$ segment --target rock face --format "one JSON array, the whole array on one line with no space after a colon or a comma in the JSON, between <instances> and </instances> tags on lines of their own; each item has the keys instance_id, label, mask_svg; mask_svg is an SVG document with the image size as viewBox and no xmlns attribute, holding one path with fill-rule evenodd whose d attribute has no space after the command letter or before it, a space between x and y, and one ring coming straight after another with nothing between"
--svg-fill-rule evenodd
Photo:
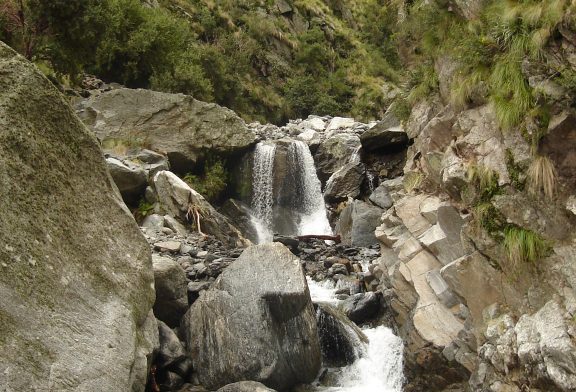
<instances>
[{"instance_id":1,"label":"rock face","mask_svg":"<svg viewBox=\"0 0 576 392\"><path fill-rule=\"evenodd\" d=\"M317 151L314 155L318 176L320 180L324 183L339 169L348 162L351 156L360 146L360 140L357 135L344 133L340 133L328 138L321 143Z\"/></svg>"},{"instance_id":2,"label":"rock face","mask_svg":"<svg viewBox=\"0 0 576 392\"><path fill-rule=\"evenodd\" d=\"M113 186L98 144L53 85L31 64L0 42L0 194L2 213L0 259L0 384L5 391L143 391L146 382L148 361L158 341L156 322L151 312L154 299L153 279L149 247Z\"/></svg>"},{"instance_id":3,"label":"rock face","mask_svg":"<svg viewBox=\"0 0 576 392\"><path fill-rule=\"evenodd\" d=\"M336 202L347 199L349 197L356 198L360 193L360 188L365 175L365 167L362 163L350 162L345 165L334 173L327 182L324 194L324 197L327 202Z\"/></svg>"},{"instance_id":4,"label":"rock face","mask_svg":"<svg viewBox=\"0 0 576 392\"><path fill-rule=\"evenodd\" d=\"M172 167L176 170L186 170L187 166L195 162L207 152L228 154L244 150L255 142L255 135L248 129L243 121L232 111L214 104L201 102L181 94L169 94L146 90L116 89L87 99L79 105L78 112L85 123L91 127L101 141L116 141L130 145L148 146L154 150L165 152L168 156Z\"/></svg>"},{"instance_id":5,"label":"rock face","mask_svg":"<svg viewBox=\"0 0 576 392\"><path fill-rule=\"evenodd\" d=\"M185 317L182 326L195 368L203 385L212 390L240 380L252 380L261 382L274 389L285 390L298 383L312 382L320 369L321 356L315 315L307 285L299 260L280 243L272 243L248 247L241 256L224 271L209 290L201 294Z\"/></svg>"}]
</instances>

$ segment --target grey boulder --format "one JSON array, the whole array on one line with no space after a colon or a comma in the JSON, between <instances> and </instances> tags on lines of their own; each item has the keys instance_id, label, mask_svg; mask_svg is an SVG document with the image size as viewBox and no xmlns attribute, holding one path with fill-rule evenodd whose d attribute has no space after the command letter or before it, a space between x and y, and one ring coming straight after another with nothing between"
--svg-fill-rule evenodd
<instances>
[{"instance_id":1,"label":"grey boulder","mask_svg":"<svg viewBox=\"0 0 576 392\"><path fill-rule=\"evenodd\" d=\"M97 141L75 115L67 100L37 68L0 41L0 203L2 207L0 232L0 389L4 391L59 391L63 392L144 391L153 351L158 343L158 331L151 311L154 299L152 266L149 246L115 189Z\"/></svg>"},{"instance_id":2,"label":"grey boulder","mask_svg":"<svg viewBox=\"0 0 576 392\"><path fill-rule=\"evenodd\" d=\"M185 272L177 262L167 257L153 255L153 265L156 293L156 300L154 306L154 313L158 319L164 322L171 327L178 326L182 317L188 311L187 287L188 283Z\"/></svg>"},{"instance_id":3,"label":"grey boulder","mask_svg":"<svg viewBox=\"0 0 576 392\"><path fill-rule=\"evenodd\" d=\"M382 121L362 134L360 138L363 149L367 151L382 150L392 150L405 147L408 143L408 136L404 130L401 127L398 121L392 118L386 121Z\"/></svg>"},{"instance_id":4,"label":"grey boulder","mask_svg":"<svg viewBox=\"0 0 576 392\"><path fill-rule=\"evenodd\" d=\"M353 295L340 303L339 308L345 313L348 318L357 324L361 324L372 319L378 315L381 309L380 299L378 294L374 292L368 292L366 293L360 293Z\"/></svg>"},{"instance_id":5,"label":"grey boulder","mask_svg":"<svg viewBox=\"0 0 576 392\"><path fill-rule=\"evenodd\" d=\"M345 165L334 173L327 181L324 194L325 201L329 203L339 202L348 198L356 198L360 193L360 188L365 176L365 167L363 163L352 162Z\"/></svg>"},{"instance_id":6,"label":"grey boulder","mask_svg":"<svg viewBox=\"0 0 576 392\"><path fill-rule=\"evenodd\" d=\"M255 142L255 135L233 111L215 104L198 101L189 96L178 94L171 94L146 90L137 90L121 88L109 91L89 98L78 105L78 113L82 119L95 133L105 146L107 141L116 141L134 146L148 145L154 150L166 152L174 170L184 170L209 152L227 154L243 151Z\"/></svg>"},{"instance_id":7,"label":"grey boulder","mask_svg":"<svg viewBox=\"0 0 576 392\"><path fill-rule=\"evenodd\" d=\"M390 208L393 204L393 200L388 190L388 187L384 184L382 184L376 188L369 197L369 200L382 209L386 209Z\"/></svg>"},{"instance_id":8,"label":"grey boulder","mask_svg":"<svg viewBox=\"0 0 576 392\"><path fill-rule=\"evenodd\" d=\"M217 390L217 392L276 392L276 391L267 387L263 384L258 382L252 381L243 381L229 384Z\"/></svg>"},{"instance_id":9,"label":"grey boulder","mask_svg":"<svg viewBox=\"0 0 576 392\"><path fill-rule=\"evenodd\" d=\"M144 194L147 184L147 176L145 170L140 166L122 162L118 159L109 157L106 160L109 171L125 202L131 204L135 204Z\"/></svg>"},{"instance_id":10,"label":"grey boulder","mask_svg":"<svg viewBox=\"0 0 576 392\"><path fill-rule=\"evenodd\" d=\"M339 220L336 226L336 232L341 235L342 244L353 246L370 246L378 243L375 233L376 228L380 225L380 221L383 211L382 209L360 200L354 200L348 204L342 212Z\"/></svg>"},{"instance_id":11,"label":"grey boulder","mask_svg":"<svg viewBox=\"0 0 576 392\"><path fill-rule=\"evenodd\" d=\"M274 389L285 390L298 383L307 383L314 380L320 368L321 358L315 315L304 273L300 261L283 244L273 243L251 246L221 274L208 291L203 292L185 316L181 328L200 381L205 387L214 390L227 384L243 380L258 381Z\"/></svg>"},{"instance_id":12,"label":"grey boulder","mask_svg":"<svg viewBox=\"0 0 576 392\"><path fill-rule=\"evenodd\" d=\"M173 173L168 171L161 171L156 174L153 180L157 195L160 208L163 212L173 217L178 218L183 221L188 221L195 225L195 229L204 233L213 235L221 241L232 246L243 246L248 243L236 227L224 216L216 211L206 200L203 196L188 186L186 183ZM197 227L197 217L199 217L201 227Z\"/></svg>"}]
</instances>

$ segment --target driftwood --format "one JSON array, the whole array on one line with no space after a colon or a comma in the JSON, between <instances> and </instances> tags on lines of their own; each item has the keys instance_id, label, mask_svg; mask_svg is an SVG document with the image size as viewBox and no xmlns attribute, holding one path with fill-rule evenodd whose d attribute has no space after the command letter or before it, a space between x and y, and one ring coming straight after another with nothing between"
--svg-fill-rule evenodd
<instances>
[{"instance_id":1,"label":"driftwood","mask_svg":"<svg viewBox=\"0 0 576 392\"><path fill-rule=\"evenodd\" d=\"M340 243L341 239L340 235L333 236L329 235L304 235L295 237L299 240L317 239L322 240L326 240L333 241L336 243Z\"/></svg>"}]
</instances>

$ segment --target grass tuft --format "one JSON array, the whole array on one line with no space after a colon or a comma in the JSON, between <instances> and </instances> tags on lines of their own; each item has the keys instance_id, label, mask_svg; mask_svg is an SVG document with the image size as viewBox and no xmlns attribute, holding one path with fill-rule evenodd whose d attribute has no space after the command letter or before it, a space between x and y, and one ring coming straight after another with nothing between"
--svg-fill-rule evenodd
<instances>
[{"instance_id":1,"label":"grass tuft","mask_svg":"<svg viewBox=\"0 0 576 392\"><path fill-rule=\"evenodd\" d=\"M537 195L542 194L549 199L553 199L556 192L557 184L557 173L553 163L547 156L537 156L532 162L528 170L528 188L530 192Z\"/></svg>"},{"instance_id":2,"label":"grass tuft","mask_svg":"<svg viewBox=\"0 0 576 392\"><path fill-rule=\"evenodd\" d=\"M518 227L510 226L504 230L504 245L509 261L513 267L517 267L524 263L534 264L535 262L549 254L551 249L550 243L532 231Z\"/></svg>"}]
</instances>

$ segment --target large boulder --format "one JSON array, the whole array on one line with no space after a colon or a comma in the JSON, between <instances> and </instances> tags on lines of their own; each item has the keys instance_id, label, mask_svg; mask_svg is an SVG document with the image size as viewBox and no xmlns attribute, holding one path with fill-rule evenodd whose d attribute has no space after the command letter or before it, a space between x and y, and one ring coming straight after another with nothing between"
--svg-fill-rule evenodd
<instances>
[{"instance_id":1,"label":"large boulder","mask_svg":"<svg viewBox=\"0 0 576 392\"><path fill-rule=\"evenodd\" d=\"M363 133L360 138L364 150L369 151L379 150L386 151L405 148L408 143L408 136L397 120L393 118L386 121L382 121L372 128Z\"/></svg>"},{"instance_id":2,"label":"large boulder","mask_svg":"<svg viewBox=\"0 0 576 392\"><path fill-rule=\"evenodd\" d=\"M267 387L261 383L253 381L239 381L241 382L232 383L221 388L216 392L275 392L274 390Z\"/></svg>"},{"instance_id":3,"label":"large boulder","mask_svg":"<svg viewBox=\"0 0 576 392\"><path fill-rule=\"evenodd\" d=\"M365 165L358 162L349 162L333 174L329 179L326 184L324 195L326 202L332 203L356 197L360 194L360 188L365 176Z\"/></svg>"},{"instance_id":4,"label":"large boulder","mask_svg":"<svg viewBox=\"0 0 576 392\"><path fill-rule=\"evenodd\" d=\"M123 200L127 203L134 204L143 196L147 185L147 178L146 171L141 167L129 163L125 163L115 158L109 157L106 161L111 175L122 196Z\"/></svg>"},{"instance_id":5,"label":"large boulder","mask_svg":"<svg viewBox=\"0 0 576 392\"><path fill-rule=\"evenodd\" d=\"M383 210L368 203L358 200L353 200L342 212L335 231L340 234L343 244L353 246L370 246L378 243L375 233L376 228L380 225L380 217L382 216Z\"/></svg>"},{"instance_id":6,"label":"large boulder","mask_svg":"<svg viewBox=\"0 0 576 392\"><path fill-rule=\"evenodd\" d=\"M320 368L321 355L315 316L306 280L299 260L282 244L275 243L251 246L223 272L208 291L202 293L183 320L182 330L201 384L212 390L237 381L246 380L258 381L273 389L286 390L297 383L307 383L314 380Z\"/></svg>"},{"instance_id":7,"label":"large boulder","mask_svg":"<svg viewBox=\"0 0 576 392\"><path fill-rule=\"evenodd\" d=\"M212 103L200 102L187 95L162 93L148 90L116 89L89 98L79 104L78 112L82 119L96 134L99 139L106 145L108 141L127 144L131 146L148 146L154 150L167 153L172 167L176 170L184 171L188 166L204 156L207 152L229 154L245 150L255 142L255 134L247 128L244 122L232 111Z\"/></svg>"},{"instance_id":8,"label":"large boulder","mask_svg":"<svg viewBox=\"0 0 576 392\"><path fill-rule=\"evenodd\" d=\"M200 231L206 234L211 234L221 241L233 246L243 246L248 243L236 227L224 216L216 211L206 200L203 196L188 186L186 183L173 173L168 171L161 171L156 174L153 180L161 210L165 213L173 217L179 218L183 221L189 221L196 225L198 215L200 218Z\"/></svg>"},{"instance_id":9,"label":"large boulder","mask_svg":"<svg viewBox=\"0 0 576 392\"><path fill-rule=\"evenodd\" d=\"M323 185L330 177L334 173L343 166L350 161L351 156L357 151L361 144L359 137L357 135L349 133L340 133L328 138L322 142L314 155L318 177L322 181Z\"/></svg>"},{"instance_id":10,"label":"large boulder","mask_svg":"<svg viewBox=\"0 0 576 392\"><path fill-rule=\"evenodd\" d=\"M153 265L156 293L156 300L154 306L154 313L157 318L173 328L178 326L183 315L187 312L188 308L187 288L188 284L185 271L177 262L167 257L160 256L155 254L153 257Z\"/></svg>"},{"instance_id":11,"label":"large boulder","mask_svg":"<svg viewBox=\"0 0 576 392\"><path fill-rule=\"evenodd\" d=\"M7 391L144 391L151 354L158 341L156 322L151 312L154 299L153 278L149 246L115 189L96 140L76 116L64 97L35 67L0 42L0 182L0 201L2 208L0 237L0 389Z\"/></svg>"}]
</instances>

